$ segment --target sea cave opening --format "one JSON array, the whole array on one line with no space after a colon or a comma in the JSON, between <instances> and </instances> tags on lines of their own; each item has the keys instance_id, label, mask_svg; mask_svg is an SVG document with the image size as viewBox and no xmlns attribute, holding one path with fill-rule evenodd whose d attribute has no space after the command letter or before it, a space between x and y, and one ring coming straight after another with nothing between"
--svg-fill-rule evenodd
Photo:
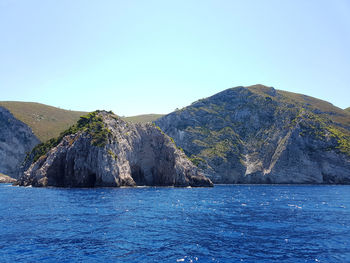
<instances>
[{"instance_id":1,"label":"sea cave opening","mask_svg":"<svg viewBox=\"0 0 350 263\"><path fill-rule=\"evenodd\" d=\"M91 188L95 186L96 180L96 174L94 173L89 173L88 177L87 178L86 187L91 187Z\"/></svg>"}]
</instances>

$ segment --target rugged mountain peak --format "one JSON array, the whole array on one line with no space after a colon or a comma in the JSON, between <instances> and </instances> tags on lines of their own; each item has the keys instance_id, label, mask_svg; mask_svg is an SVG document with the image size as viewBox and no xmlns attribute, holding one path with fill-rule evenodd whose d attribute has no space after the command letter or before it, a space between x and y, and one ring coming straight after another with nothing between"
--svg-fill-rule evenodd
<instances>
[{"instance_id":1,"label":"rugged mountain peak","mask_svg":"<svg viewBox=\"0 0 350 263\"><path fill-rule=\"evenodd\" d=\"M191 162L181 150L177 148L172 139L167 136L157 127L153 124L137 124L125 122L111 112L97 111L82 117L77 123L58 137L36 147L30 156L28 163L33 162L19 181L19 185L74 187L117 186L153 185L166 186L212 186L211 181L204 176Z\"/></svg>"},{"instance_id":2,"label":"rugged mountain peak","mask_svg":"<svg viewBox=\"0 0 350 263\"><path fill-rule=\"evenodd\" d=\"M307 96L278 90L261 85L256 85L248 87L238 87L225 90L208 98L197 101L189 106L158 119L156 123L189 155L194 163L203 169L208 176L216 183L350 183L350 116L344 111L327 102Z\"/></svg>"}]
</instances>

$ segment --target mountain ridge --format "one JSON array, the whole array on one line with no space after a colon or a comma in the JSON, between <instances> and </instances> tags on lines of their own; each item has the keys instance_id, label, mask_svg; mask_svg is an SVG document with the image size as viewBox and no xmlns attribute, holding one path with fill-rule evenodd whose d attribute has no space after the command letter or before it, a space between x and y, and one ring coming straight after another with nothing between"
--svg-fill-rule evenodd
<instances>
[{"instance_id":1,"label":"mountain ridge","mask_svg":"<svg viewBox=\"0 0 350 263\"><path fill-rule=\"evenodd\" d=\"M48 105L35 102L4 101L0 101L0 106L1 106L7 109L19 120L26 124L30 127L41 142L44 142L50 139L59 135L59 133L66 129L78 120L80 116L85 115L86 112L77 111L73 111L62 109Z\"/></svg>"},{"instance_id":2,"label":"mountain ridge","mask_svg":"<svg viewBox=\"0 0 350 263\"><path fill-rule=\"evenodd\" d=\"M150 114L145 114L137 115L133 116L121 117L123 120L135 123L142 123L153 122L159 118L165 115L166 114L156 114L152 113Z\"/></svg>"},{"instance_id":3,"label":"mountain ridge","mask_svg":"<svg viewBox=\"0 0 350 263\"><path fill-rule=\"evenodd\" d=\"M59 136L59 134L71 126L82 116L87 114L89 112L81 111L68 110L36 102L8 101L0 101L0 107L3 107L10 111L16 118L29 126L41 142L45 142L52 138ZM144 114L133 116L121 117L123 120L138 123L144 123L151 122L164 115L165 114Z\"/></svg>"},{"instance_id":4,"label":"mountain ridge","mask_svg":"<svg viewBox=\"0 0 350 263\"><path fill-rule=\"evenodd\" d=\"M205 170L207 175L216 183L350 183L350 169L349 165L350 145L350 118L349 114L327 102L309 96L282 91L262 85L254 85L246 87L241 86L225 90L207 98L199 100L186 107L162 117L155 122L165 133L174 138L177 145L183 148L186 154L191 157L193 162Z\"/></svg>"},{"instance_id":5,"label":"mountain ridge","mask_svg":"<svg viewBox=\"0 0 350 263\"><path fill-rule=\"evenodd\" d=\"M324 182L335 183L347 183L347 177L343 175L349 172L350 138L350 114L346 111L339 108L326 101L304 95L276 89L258 84L252 86L231 88L195 102L188 106L167 115L149 114L121 118L128 121L148 123L152 121L161 127L191 159L193 163L203 169L217 183L295 183L276 176L278 169L283 175L283 166L297 167L285 162L282 166L282 158L293 160L301 166L308 167L312 162L312 170L318 176L307 178L305 171L300 170L305 179L296 176L296 183L320 183ZM73 113L74 116L58 128L51 127L53 132L50 137L62 133L64 127L69 127L86 112L69 111L38 103L10 102L0 102L0 107L11 108L16 113L16 106L23 109L16 115L26 113L28 125L32 119L43 125L45 119L51 116L50 111L43 110L45 114L37 114L42 112L32 105L50 108L52 112L58 110L64 115ZM289 152L297 153L304 156L309 163L305 164L295 156L283 157ZM331 171L332 169L342 174L339 179ZM291 169L291 173L297 174L296 170ZM313 157L309 150L314 152Z\"/></svg>"}]
</instances>

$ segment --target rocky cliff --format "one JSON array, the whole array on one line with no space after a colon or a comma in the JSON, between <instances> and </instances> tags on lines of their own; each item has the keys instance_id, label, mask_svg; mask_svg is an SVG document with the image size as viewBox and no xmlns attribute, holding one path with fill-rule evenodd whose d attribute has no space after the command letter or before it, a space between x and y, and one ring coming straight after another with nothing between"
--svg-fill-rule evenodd
<instances>
[{"instance_id":1,"label":"rocky cliff","mask_svg":"<svg viewBox=\"0 0 350 263\"><path fill-rule=\"evenodd\" d=\"M103 187L147 185L168 186L212 186L211 181L202 174L191 162L181 150L177 148L173 141L154 125L150 124L139 124L127 123L111 113L98 111L83 117L73 126L58 137L36 147L28 160L27 169L19 181L20 185L71 187L92 187L99 186Z\"/></svg>"},{"instance_id":2,"label":"rocky cliff","mask_svg":"<svg viewBox=\"0 0 350 263\"><path fill-rule=\"evenodd\" d=\"M206 175L215 183L309 183L350 184L350 116L347 112L335 107L331 104L305 95L291 93L260 85L248 87L239 87L226 90L213 96L196 102L189 106L160 118L155 122L165 133L174 138L177 145L183 148L184 152L190 157L193 163L204 170Z\"/></svg>"},{"instance_id":3,"label":"rocky cliff","mask_svg":"<svg viewBox=\"0 0 350 263\"><path fill-rule=\"evenodd\" d=\"M0 172L8 175L12 177L17 177L19 168L21 164L24 160L27 153L31 151L33 147L39 143L39 141L28 126L22 122L16 119L6 108L0 107Z\"/></svg>"},{"instance_id":4,"label":"rocky cliff","mask_svg":"<svg viewBox=\"0 0 350 263\"><path fill-rule=\"evenodd\" d=\"M0 183L15 183L17 180L1 173L0 174Z\"/></svg>"}]
</instances>

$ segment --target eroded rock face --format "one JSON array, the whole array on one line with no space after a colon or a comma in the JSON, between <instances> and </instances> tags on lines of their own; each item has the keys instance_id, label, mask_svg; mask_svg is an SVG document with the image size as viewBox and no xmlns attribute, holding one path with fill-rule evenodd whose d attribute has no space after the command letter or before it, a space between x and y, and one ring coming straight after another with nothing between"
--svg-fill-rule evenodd
<instances>
[{"instance_id":1,"label":"eroded rock face","mask_svg":"<svg viewBox=\"0 0 350 263\"><path fill-rule=\"evenodd\" d=\"M199 101L183 109L176 111L157 120L156 124L167 134L173 138L178 146L182 147L191 160L204 170L205 174L215 183L325 183L350 184L350 178L350 116L344 111L324 102L310 97L283 92L264 86L239 87L226 90L211 97ZM328 118L334 116L334 120ZM327 109L326 113L323 108Z\"/></svg>"},{"instance_id":2,"label":"eroded rock face","mask_svg":"<svg viewBox=\"0 0 350 263\"><path fill-rule=\"evenodd\" d=\"M0 107L0 172L1 172L17 179L19 169L21 164L24 160L27 153L31 151L33 147L39 143L39 141L28 126L15 118L6 108Z\"/></svg>"},{"instance_id":3,"label":"eroded rock face","mask_svg":"<svg viewBox=\"0 0 350 263\"><path fill-rule=\"evenodd\" d=\"M1 173L0 174L0 183L15 183L17 180Z\"/></svg>"},{"instance_id":4,"label":"eroded rock face","mask_svg":"<svg viewBox=\"0 0 350 263\"><path fill-rule=\"evenodd\" d=\"M212 186L212 182L201 173L199 169L192 164L182 151L178 149L170 138L152 124L136 124L128 123L107 112L99 112L98 116L102 118L104 128L108 130L108 138L103 145L96 146L92 143L94 139L92 135L83 130L73 134L65 136L60 143L30 166L19 181L20 185L71 187L109 187L142 185L173 186Z\"/></svg>"}]
</instances>

